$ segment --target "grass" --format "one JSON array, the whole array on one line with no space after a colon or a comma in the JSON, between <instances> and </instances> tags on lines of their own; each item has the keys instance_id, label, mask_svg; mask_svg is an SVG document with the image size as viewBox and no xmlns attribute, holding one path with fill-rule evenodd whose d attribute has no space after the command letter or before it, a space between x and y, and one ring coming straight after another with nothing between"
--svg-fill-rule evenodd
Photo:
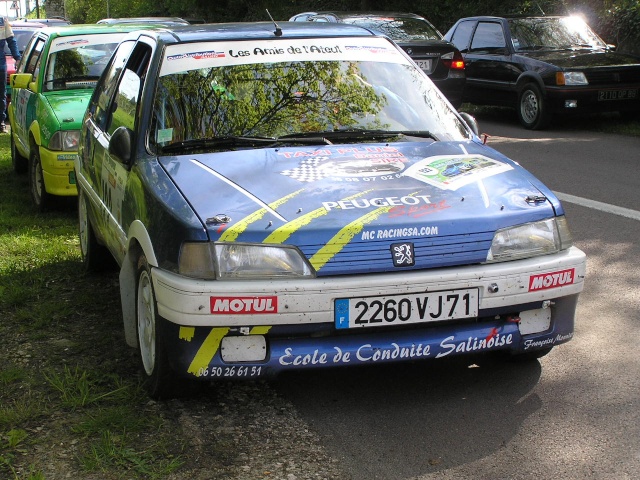
<instances>
[{"instance_id":1,"label":"grass","mask_svg":"<svg viewBox=\"0 0 640 480\"><path fill-rule=\"evenodd\" d=\"M75 202L67 202L51 212L40 214L31 206L26 175L16 175L12 170L8 135L0 135L0 319L0 334L4 340L0 355L0 478L37 480L46 478L46 471L57 471L56 462L65 459L58 474L80 479L92 473L102 478L161 478L181 467L183 446L174 437L171 420L159 417L138 383L136 365L123 339L116 274L94 277L83 274L79 252Z\"/></svg>"}]
</instances>

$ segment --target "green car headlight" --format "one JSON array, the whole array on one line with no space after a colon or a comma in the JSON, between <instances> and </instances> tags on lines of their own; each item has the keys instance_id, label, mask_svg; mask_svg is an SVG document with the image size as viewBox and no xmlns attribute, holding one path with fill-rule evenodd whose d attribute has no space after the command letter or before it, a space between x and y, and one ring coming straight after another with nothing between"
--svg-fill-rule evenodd
<instances>
[{"instance_id":1,"label":"green car headlight","mask_svg":"<svg viewBox=\"0 0 640 480\"><path fill-rule=\"evenodd\" d=\"M184 243L181 250L179 265L179 273L186 276L204 279L221 279L225 280L236 279L240 280L314 277L315 273L305 257L297 248L292 246L233 243Z\"/></svg>"},{"instance_id":2,"label":"green car headlight","mask_svg":"<svg viewBox=\"0 0 640 480\"><path fill-rule=\"evenodd\" d=\"M66 151L77 151L79 142L80 130L70 130L68 131L56 131L52 136L49 142L49 150Z\"/></svg>"},{"instance_id":3,"label":"green car headlight","mask_svg":"<svg viewBox=\"0 0 640 480\"><path fill-rule=\"evenodd\" d=\"M573 244L565 216L558 217L499 230L495 234L487 258L487 262L499 262L532 257L555 253L568 248Z\"/></svg>"}]
</instances>

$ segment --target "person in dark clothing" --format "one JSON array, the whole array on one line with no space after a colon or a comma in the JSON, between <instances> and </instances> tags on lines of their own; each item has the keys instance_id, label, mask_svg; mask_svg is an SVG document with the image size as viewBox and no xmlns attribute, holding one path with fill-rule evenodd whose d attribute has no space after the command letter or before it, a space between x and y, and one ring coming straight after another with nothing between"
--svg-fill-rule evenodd
<instances>
[{"instance_id":1,"label":"person in dark clothing","mask_svg":"<svg viewBox=\"0 0 640 480\"><path fill-rule=\"evenodd\" d=\"M5 43L8 46L11 53L16 62L20 60L21 56L16 43L11 26L7 17L0 16L0 52L3 52L0 55L0 133L6 132L6 126L5 122L6 116L6 83L7 71L6 58L4 54Z\"/></svg>"}]
</instances>

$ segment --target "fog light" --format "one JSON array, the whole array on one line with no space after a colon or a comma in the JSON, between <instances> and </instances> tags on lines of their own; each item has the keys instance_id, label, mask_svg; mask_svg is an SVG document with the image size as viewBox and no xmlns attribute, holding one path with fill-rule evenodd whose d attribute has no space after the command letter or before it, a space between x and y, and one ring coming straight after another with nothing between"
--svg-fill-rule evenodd
<instances>
[{"instance_id":1,"label":"fog light","mask_svg":"<svg viewBox=\"0 0 640 480\"><path fill-rule=\"evenodd\" d=\"M266 358L266 338L262 335L249 335L245 336L227 336L222 339L220 352L222 360L229 363L240 362L253 362L264 361Z\"/></svg>"},{"instance_id":2,"label":"fog light","mask_svg":"<svg viewBox=\"0 0 640 480\"><path fill-rule=\"evenodd\" d=\"M577 100L565 100L565 108L577 108L578 104Z\"/></svg>"},{"instance_id":3,"label":"fog light","mask_svg":"<svg viewBox=\"0 0 640 480\"><path fill-rule=\"evenodd\" d=\"M551 316L551 308L543 308L534 310L524 311L520 313L519 329L521 335L543 332L550 328Z\"/></svg>"}]
</instances>

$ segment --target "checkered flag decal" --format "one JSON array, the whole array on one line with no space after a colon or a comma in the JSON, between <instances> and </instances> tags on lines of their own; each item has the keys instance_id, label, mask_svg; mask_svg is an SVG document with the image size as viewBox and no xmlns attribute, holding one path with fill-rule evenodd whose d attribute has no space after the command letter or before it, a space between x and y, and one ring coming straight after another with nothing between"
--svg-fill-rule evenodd
<instances>
[{"instance_id":1,"label":"checkered flag decal","mask_svg":"<svg viewBox=\"0 0 640 480\"><path fill-rule=\"evenodd\" d=\"M312 157L302 161L299 166L293 169L283 171L280 173L301 182L313 182L328 177L330 172L325 172L317 167L326 161L330 157Z\"/></svg>"}]
</instances>

